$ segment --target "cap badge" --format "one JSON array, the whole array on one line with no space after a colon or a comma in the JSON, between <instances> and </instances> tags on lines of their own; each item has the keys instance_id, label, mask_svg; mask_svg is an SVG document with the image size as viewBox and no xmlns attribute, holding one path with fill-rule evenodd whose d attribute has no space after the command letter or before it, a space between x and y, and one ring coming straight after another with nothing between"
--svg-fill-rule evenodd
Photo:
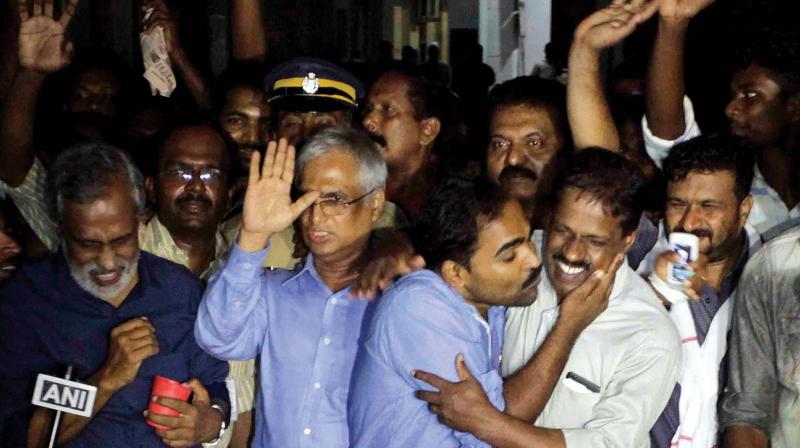
<instances>
[{"instance_id":1,"label":"cap badge","mask_svg":"<svg viewBox=\"0 0 800 448\"><path fill-rule=\"evenodd\" d=\"M317 92L319 88L319 80L315 73L308 73L308 75L304 78L302 87L304 92L308 94L313 94Z\"/></svg>"}]
</instances>

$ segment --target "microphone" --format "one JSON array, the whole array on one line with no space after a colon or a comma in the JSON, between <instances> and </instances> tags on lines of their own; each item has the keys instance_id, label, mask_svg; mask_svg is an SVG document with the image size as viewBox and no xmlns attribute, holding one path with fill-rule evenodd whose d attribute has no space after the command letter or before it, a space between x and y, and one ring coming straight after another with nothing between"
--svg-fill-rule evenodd
<instances>
[{"instance_id":1,"label":"microphone","mask_svg":"<svg viewBox=\"0 0 800 448\"><path fill-rule=\"evenodd\" d=\"M95 386L85 384L71 380L74 367L69 364L64 378L43 374L38 374L32 400L33 405L55 410L56 413L51 433L50 441L48 446L52 448L55 446L56 438L61 418L63 412L91 418L97 391Z\"/></svg>"}]
</instances>

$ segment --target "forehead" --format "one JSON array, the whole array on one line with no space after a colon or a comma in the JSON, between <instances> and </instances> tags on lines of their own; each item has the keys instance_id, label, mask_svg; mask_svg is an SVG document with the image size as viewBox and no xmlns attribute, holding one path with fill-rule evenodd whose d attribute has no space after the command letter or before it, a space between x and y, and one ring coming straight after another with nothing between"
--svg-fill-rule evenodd
<instances>
[{"instance_id":1,"label":"forehead","mask_svg":"<svg viewBox=\"0 0 800 448\"><path fill-rule=\"evenodd\" d=\"M338 191L353 194L361 193L362 188L358 180L360 172L360 167L355 157L345 150L333 150L309 161L303 168L300 179L299 188L304 191L316 191L327 192Z\"/></svg>"},{"instance_id":2,"label":"forehead","mask_svg":"<svg viewBox=\"0 0 800 448\"><path fill-rule=\"evenodd\" d=\"M512 136L525 135L535 132L550 134L554 134L556 129L552 114L549 107L544 105L536 105L521 104L517 105L506 105L496 108L493 113L491 119L491 130L492 135Z\"/></svg>"},{"instance_id":3,"label":"forehead","mask_svg":"<svg viewBox=\"0 0 800 448\"><path fill-rule=\"evenodd\" d=\"M404 76L399 74L391 73L382 76L375 82L369 92L368 98L370 101L389 100L401 101L402 100L408 101L409 80Z\"/></svg>"},{"instance_id":4,"label":"forehead","mask_svg":"<svg viewBox=\"0 0 800 448\"><path fill-rule=\"evenodd\" d=\"M245 112L254 112L266 115L268 110L268 104L264 92L253 86L238 85L231 88L226 95L227 100L223 108L224 112L238 111Z\"/></svg>"},{"instance_id":5,"label":"forehead","mask_svg":"<svg viewBox=\"0 0 800 448\"><path fill-rule=\"evenodd\" d=\"M307 119L321 119L330 117L338 122L336 123L344 123L346 116L346 111L342 110L328 111L300 111L282 110L278 112L279 119L283 119L289 117L299 118L304 120Z\"/></svg>"},{"instance_id":6,"label":"forehead","mask_svg":"<svg viewBox=\"0 0 800 448\"><path fill-rule=\"evenodd\" d=\"M573 232L579 235L592 235L606 237L622 237L621 217L615 217L607 213L602 203L587 192L573 187L568 187L559 195L552 221L552 225L568 227Z\"/></svg>"},{"instance_id":7,"label":"forehead","mask_svg":"<svg viewBox=\"0 0 800 448\"><path fill-rule=\"evenodd\" d=\"M529 238L530 227L518 202L514 200L509 200L503 206L500 215L491 221L480 230L478 237L478 248L477 252L481 252L493 257L499 248L510 241L520 238Z\"/></svg>"},{"instance_id":8,"label":"forehead","mask_svg":"<svg viewBox=\"0 0 800 448\"><path fill-rule=\"evenodd\" d=\"M129 182L122 176L115 176L115 180L103 189L103 196L87 204L81 204L69 201L64 202L64 228L74 235L90 236L95 235L127 233L136 225L136 205L131 194Z\"/></svg>"},{"instance_id":9,"label":"forehead","mask_svg":"<svg viewBox=\"0 0 800 448\"><path fill-rule=\"evenodd\" d=\"M745 68L736 70L732 77L732 86L735 88L753 85L757 85L763 88L767 88L779 92L782 90L781 83L781 78L773 71L754 63L752 63Z\"/></svg>"},{"instance_id":10,"label":"forehead","mask_svg":"<svg viewBox=\"0 0 800 448\"><path fill-rule=\"evenodd\" d=\"M95 68L91 68L78 74L76 78L76 85L80 87L91 86L102 86L117 87L119 82L115 75L109 69Z\"/></svg>"},{"instance_id":11,"label":"forehead","mask_svg":"<svg viewBox=\"0 0 800 448\"><path fill-rule=\"evenodd\" d=\"M174 130L165 141L162 146L162 151L160 160L162 164L181 162L187 163L192 162L204 163L210 165L220 165L224 163L227 147L223 138L214 129L203 126L195 126L193 127L185 127Z\"/></svg>"},{"instance_id":12,"label":"forehead","mask_svg":"<svg viewBox=\"0 0 800 448\"><path fill-rule=\"evenodd\" d=\"M692 170L683 179L668 182L668 195L672 197L680 196L683 197L722 197L735 195L735 176L733 172L729 170L704 171Z\"/></svg>"}]
</instances>

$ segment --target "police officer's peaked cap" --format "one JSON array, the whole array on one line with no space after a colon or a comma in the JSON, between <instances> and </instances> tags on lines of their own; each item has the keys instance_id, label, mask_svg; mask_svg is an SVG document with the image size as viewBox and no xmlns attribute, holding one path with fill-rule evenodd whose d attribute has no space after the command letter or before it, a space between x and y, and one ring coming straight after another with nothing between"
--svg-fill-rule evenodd
<instances>
[{"instance_id":1,"label":"police officer's peaked cap","mask_svg":"<svg viewBox=\"0 0 800 448\"><path fill-rule=\"evenodd\" d=\"M281 64L267 74L264 80L264 88L267 93L269 104L279 110L306 111L327 111L355 109L365 92L364 85L352 74L340 67L330 62L320 59L303 57L290 60Z\"/></svg>"}]
</instances>

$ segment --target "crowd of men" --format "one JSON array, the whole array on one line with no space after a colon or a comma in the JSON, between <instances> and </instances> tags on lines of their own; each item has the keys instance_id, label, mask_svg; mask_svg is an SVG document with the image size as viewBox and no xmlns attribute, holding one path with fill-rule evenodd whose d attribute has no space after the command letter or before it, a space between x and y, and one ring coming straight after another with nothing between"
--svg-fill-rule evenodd
<instances>
[{"instance_id":1,"label":"crowd of men","mask_svg":"<svg viewBox=\"0 0 800 448\"><path fill-rule=\"evenodd\" d=\"M385 59L368 84L330 61L300 57L266 68L267 42L260 0L232 0L232 65L215 83L204 79L180 45L176 20L163 0L144 0L140 20L143 31L161 27L181 91L171 100L137 99L138 86L111 56L73 49L68 30L79 0L68 0L58 16L51 0L20 1L16 72L0 107L0 446L45 447L55 424L58 447L529 447L784 448L800 446L800 105L800 35L775 29L753 40L737 63L726 112L731 132L703 135L684 85L684 56L689 22L715 0L616 0L583 20L575 30L563 83L527 75L489 87L483 70L474 70L475 81L441 63L434 47L424 67ZM602 55L651 19L658 26L642 93L604 82ZM30 404L38 373L63 376L68 368L73 379L97 387L92 416L62 415ZM689 279L676 283L669 273L680 258L668 242L673 233L691 233L699 239L699 257L688 265ZM187 401L150 394L155 375L179 381L193 390ZM148 410L151 400L178 412L173 417Z\"/></svg>"}]
</instances>

